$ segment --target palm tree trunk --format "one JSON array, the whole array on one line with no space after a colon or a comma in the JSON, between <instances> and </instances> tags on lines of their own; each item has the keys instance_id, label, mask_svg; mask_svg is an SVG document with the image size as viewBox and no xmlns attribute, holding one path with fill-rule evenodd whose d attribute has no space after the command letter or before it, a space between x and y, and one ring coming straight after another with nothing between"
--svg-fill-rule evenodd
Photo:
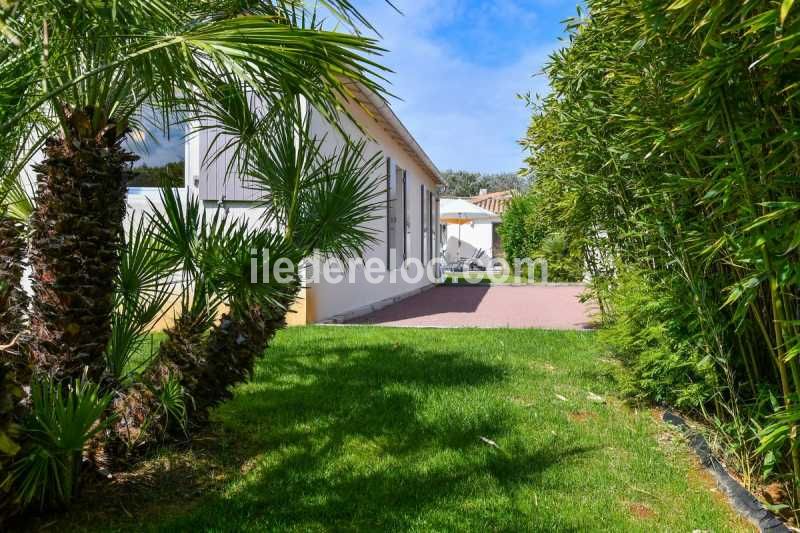
<instances>
[{"instance_id":1,"label":"palm tree trunk","mask_svg":"<svg viewBox=\"0 0 800 533\"><path fill-rule=\"evenodd\" d=\"M263 355L277 332L285 327L287 310L296 298L299 288L294 288L291 293L286 295L281 302L282 306L253 306L243 311L234 312L224 315L211 331L207 340L203 376L198 382L199 387L193 391L187 391L194 396L195 410L192 415L202 421L207 415L210 409L233 396L230 388L248 380L252 375L256 360Z\"/></svg>"},{"instance_id":2,"label":"palm tree trunk","mask_svg":"<svg viewBox=\"0 0 800 533\"><path fill-rule=\"evenodd\" d=\"M152 390L160 390L172 374L179 376L182 384L190 397L189 404L193 402L193 393L199 388L199 380L203 378L205 361L203 360L207 328L206 316L197 317L193 311L184 309L173 326L165 330L166 339L162 342L152 363L142 377L141 382L118 394L113 404L117 420L113 426L108 445L129 451L135 446L146 447L159 439L159 435L163 436L166 429L163 418L156 417L157 402Z\"/></svg>"},{"instance_id":3,"label":"palm tree trunk","mask_svg":"<svg viewBox=\"0 0 800 533\"><path fill-rule=\"evenodd\" d=\"M36 207L33 215L30 254L34 297L31 308L31 356L37 368L59 379L80 377L86 366L91 379L99 382L105 371L104 353L110 339L114 284L123 236L123 220L126 208L126 186L130 176L129 164L136 158L120 146L126 130L110 120L104 120L93 108L66 112L69 127L62 139L48 139L45 149L45 160L36 167L37 177Z\"/></svg>"},{"instance_id":4,"label":"palm tree trunk","mask_svg":"<svg viewBox=\"0 0 800 533\"><path fill-rule=\"evenodd\" d=\"M143 384L138 384L119 394L113 405L117 417L108 446L130 450L136 446L145 449L165 435L164 420L155 416L157 404L150 387L156 390L162 387L172 372L179 377L187 397L187 417L194 425L206 423L210 409L232 397L231 387L247 380L253 371L256 359L263 355L275 334L286 325L286 309L277 307L265 312L261 306L253 306L246 310L226 314L208 331L192 313L184 313L166 333L167 337L161 344L155 360L143 377ZM293 297L287 300L290 305Z\"/></svg>"},{"instance_id":5,"label":"palm tree trunk","mask_svg":"<svg viewBox=\"0 0 800 533\"><path fill-rule=\"evenodd\" d=\"M280 317L268 318L260 307L254 307L239 315L225 314L210 332L206 348L206 357L207 363L204 369L204 379L200 381L200 386L197 396L197 410L203 412L233 396L230 389L233 385L246 381L252 372L256 359L262 355L276 331L285 326L285 321Z\"/></svg>"},{"instance_id":6,"label":"palm tree trunk","mask_svg":"<svg viewBox=\"0 0 800 533\"><path fill-rule=\"evenodd\" d=\"M20 349L19 337L24 327L24 319L27 303L27 297L21 286L25 242L23 236L23 225L12 219L0 216L0 527L8 516L18 511L14 495L7 492L12 488L3 483L9 473L9 468L22 444L22 437L18 423L22 410L21 403L25 395L23 385L29 382L30 377L29 364Z\"/></svg>"},{"instance_id":7,"label":"palm tree trunk","mask_svg":"<svg viewBox=\"0 0 800 533\"><path fill-rule=\"evenodd\" d=\"M24 319L27 309L27 296L21 285L24 269L24 261L25 241L23 235L24 225L11 218L0 216L0 346L17 345L13 341L22 331L24 327Z\"/></svg>"}]
</instances>

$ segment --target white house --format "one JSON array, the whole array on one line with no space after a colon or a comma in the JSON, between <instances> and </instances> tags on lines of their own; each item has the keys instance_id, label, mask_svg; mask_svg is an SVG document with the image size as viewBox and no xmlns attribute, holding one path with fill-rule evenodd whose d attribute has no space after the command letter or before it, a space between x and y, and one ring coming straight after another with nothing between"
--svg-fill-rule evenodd
<instances>
[{"instance_id":1,"label":"white house","mask_svg":"<svg viewBox=\"0 0 800 533\"><path fill-rule=\"evenodd\" d=\"M449 205L466 204L473 207L472 212L482 215L469 220L461 220L457 224L451 218L441 217L442 230L445 249L445 257L448 263L454 263L460 258L471 258L479 251L483 252L481 263L487 266L492 259L504 256L502 244L498 230L506 204L513 197L514 191L508 191L489 193L485 190L481 190L479 195L466 198L442 198L441 213L447 213L451 210Z\"/></svg>"},{"instance_id":2,"label":"white house","mask_svg":"<svg viewBox=\"0 0 800 533\"><path fill-rule=\"evenodd\" d=\"M371 224L380 239L362 258L365 262L375 258L388 267L388 275L379 283L368 282L364 267L347 270L345 282L332 283L322 279L317 282L308 282L288 319L291 324L304 324L348 318L363 314L431 287L433 283L428 277L404 276L402 272L410 268L406 259L416 258L425 263L440 255L441 245L438 233L434 230L438 217L439 201L438 188L442 182L439 171L385 101L357 86L353 90L368 112L354 102L345 103L345 107L362 129L364 134L346 116L341 118L340 126L352 139L367 138L369 155L380 152L385 160L378 175L380 189L386 196L386 201L378 219ZM260 214L257 204L258 192L243 186L239 176L225 174L229 160L222 156L208 166L202 164L215 135L213 131L203 130L187 137L183 147L173 151L173 158L182 151L184 160L184 193L199 199L207 210L225 209L231 216L240 217L256 223ZM344 142L342 135L318 114L312 111L311 134L324 139L323 152L330 153ZM128 202L132 212L148 208L147 198L158 200L158 189L130 188ZM167 162L162 160L149 163L158 166ZM160 147L160 153L169 152L165 147Z\"/></svg>"}]
</instances>

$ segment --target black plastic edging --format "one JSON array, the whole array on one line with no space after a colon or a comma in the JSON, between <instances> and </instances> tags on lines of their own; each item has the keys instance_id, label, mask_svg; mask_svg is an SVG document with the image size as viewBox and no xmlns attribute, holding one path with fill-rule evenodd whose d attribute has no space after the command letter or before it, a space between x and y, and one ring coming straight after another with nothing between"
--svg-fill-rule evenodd
<instances>
[{"instance_id":1,"label":"black plastic edging","mask_svg":"<svg viewBox=\"0 0 800 533\"><path fill-rule=\"evenodd\" d=\"M665 411L662 417L663 421L680 429L688 439L690 445L700 460L702 465L714 476L718 486L728 498L735 510L751 522L763 532L776 533L787 533L791 531L776 515L764 507L755 496L751 493L729 474L721 463L714 457L706 440L703 436L690 428L683 418L670 411Z\"/></svg>"}]
</instances>

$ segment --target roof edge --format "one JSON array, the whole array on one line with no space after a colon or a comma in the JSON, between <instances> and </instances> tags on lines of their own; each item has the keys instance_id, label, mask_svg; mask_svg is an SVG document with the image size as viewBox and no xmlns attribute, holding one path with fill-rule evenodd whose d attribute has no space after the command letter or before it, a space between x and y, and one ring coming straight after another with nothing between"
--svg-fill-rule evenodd
<instances>
[{"instance_id":1,"label":"roof edge","mask_svg":"<svg viewBox=\"0 0 800 533\"><path fill-rule=\"evenodd\" d=\"M440 171L392 109L389 105L387 101L367 88L361 82L355 82L358 89L381 116L400 136L411 148L426 168L432 175L440 186L445 183Z\"/></svg>"}]
</instances>

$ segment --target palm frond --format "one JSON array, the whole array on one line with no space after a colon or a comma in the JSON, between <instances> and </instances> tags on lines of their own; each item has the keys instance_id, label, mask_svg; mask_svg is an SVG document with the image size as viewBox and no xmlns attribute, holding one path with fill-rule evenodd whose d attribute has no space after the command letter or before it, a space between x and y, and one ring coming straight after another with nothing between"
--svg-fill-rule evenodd
<instances>
[{"instance_id":1,"label":"palm frond","mask_svg":"<svg viewBox=\"0 0 800 533\"><path fill-rule=\"evenodd\" d=\"M380 153L367 154L369 147L367 140L353 141L345 136L341 146L326 153L322 150L327 140L312 135L310 114L297 102L287 102L281 109L284 114L262 138L248 169L245 181L248 186L259 191L265 226L279 228L285 232L286 238L306 254L317 252L342 259L363 253L365 247L374 242L375 233L369 226L377 217L384 192L379 181L379 172L383 158Z\"/></svg>"},{"instance_id":2,"label":"palm frond","mask_svg":"<svg viewBox=\"0 0 800 533\"><path fill-rule=\"evenodd\" d=\"M75 496L82 452L89 440L103 430L112 420L102 417L111 400L111 395L101 393L99 386L84 379L64 387L50 379L35 383L31 389L32 415L24 424L33 444L13 466L12 479L24 504L38 503L41 508L53 504L65 505Z\"/></svg>"},{"instance_id":3,"label":"palm frond","mask_svg":"<svg viewBox=\"0 0 800 533\"><path fill-rule=\"evenodd\" d=\"M142 216L138 221L130 220L125 246L120 258L120 265L115 286L115 307L112 317L112 333L106 356L108 371L121 382L150 362L145 358L137 362L132 360L149 338L152 325L161 316L170 310L168 305L176 290L172 277L177 272L176 264L156 238L148 219Z\"/></svg>"}]
</instances>

